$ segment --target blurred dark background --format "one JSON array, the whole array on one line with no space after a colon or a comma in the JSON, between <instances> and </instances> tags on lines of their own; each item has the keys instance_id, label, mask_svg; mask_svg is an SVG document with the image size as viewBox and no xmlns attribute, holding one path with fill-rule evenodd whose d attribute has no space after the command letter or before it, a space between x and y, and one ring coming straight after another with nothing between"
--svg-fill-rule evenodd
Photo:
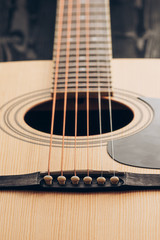
<instances>
[{"instance_id":1,"label":"blurred dark background","mask_svg":"<svg viewBox=\"0 0 160 240\"><path fill-rule=\"evenodd\" d=\"M54 30L56 5L56 0L0 0L0 61L35 60L43 60L52 59L52 54ZM111 0L112 35L113 43L113 58L160 58L160 0Z\"/></svg>"}]
</instances>

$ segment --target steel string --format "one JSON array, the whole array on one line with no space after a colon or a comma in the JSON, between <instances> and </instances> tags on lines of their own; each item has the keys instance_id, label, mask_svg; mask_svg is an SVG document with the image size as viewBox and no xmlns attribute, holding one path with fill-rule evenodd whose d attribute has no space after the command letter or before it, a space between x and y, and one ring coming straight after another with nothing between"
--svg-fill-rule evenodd
<instances>
[{"instance_id":1,"label":"steel string","mask_svg":"<svg viewBox=\"0 0 160 240\"><path fill-rule=\"evenodd\" d=\"M76 152L77 152L76 149L77 149L76 146L77 142L76 144L77 136L77 125L78 109L78 90L79 74L79 53L80 37L80 21L81 9L81 5L80 0L77 0L77 11L78 9L76 16L76 25L77 23L76 29L77 33L76 34L76 38L77 42L76 47L76 84L75 101L75 141L74 158L74 174L76 177L76 159L77 161Z\"/></svg>"},{"instance_id":2,"label":"steel string","mask_svg":"<svg viewBox=\"0 0 160 240\"><path fill-rule=\"evenodd\" d=\"M50 141L49 149L48 164L48 175L50 175L51 156L52 150L52 144L53 134L54 126L55 112L56 102L57 86L58 72L59 66L60 54L61 44L62 32L63 20L64 4L64 0L60 0L58 10L59 8L58 29L57 46L56 62L55 73L55 81L53 94L52 101L52 111L51 124Z\"/></svg>"},{"instance_id":3,"label":"steel string","mask_svg":"<svg viewBox=\"0 0 160 240\"><path fill-rule=\"evenodd\" d=\"M61 176L63 176L63 170L64 154L64 143L66 124L66 120L67 104L67 98L68 94L67 90L68 84L68 80L69 64L70 48L70 39L71 33L72 17L72 1L74 0L68 0L68 12L67 29L67 38L66 55L66 63L65 80L65 86L64 99L64 103L63 120L63 131L62 142L62 146L61 163Z\"/></svg>"},{"instance_id":4,"label":"steel string","mask_svg":"<svg viewBox=\"0 0 160 240\"><path fill-rule=\"evenodd\" d=\"M89 26L90 20L89 22L90 17L89 13L90 9L89 4L90 4L90 0L86 0L85 3L85 13L86 17L85 15L86 21L85 20L86 37L86 83L87 87L86 96L86 103L87 119L87 174L89 177L89 55L90 57L89 49L90 45L89 47Z\"/></svg>"}]
</instances>

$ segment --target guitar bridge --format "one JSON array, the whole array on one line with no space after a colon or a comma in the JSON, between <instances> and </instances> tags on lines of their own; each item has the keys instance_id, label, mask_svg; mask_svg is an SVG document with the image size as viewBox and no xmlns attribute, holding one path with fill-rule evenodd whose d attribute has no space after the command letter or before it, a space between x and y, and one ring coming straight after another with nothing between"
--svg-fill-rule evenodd
<instances>
[{"instance_id":1,"label":"guitar bridge","mask_svg":"<svg viewBox=\"0 0 160 240\"><path fill-rule=\"evenodd\" d=\"M83 180L86 175L86 171L77 171L77 175L79 178L78 184L73 184L70 178L74 175L74 171L64 171L64 175L66 179L65 184L61 185L57 179L60 175L60 172L51 172L50 176L53 178L51 184L47 185L44 179L48 172L38 172L29 174L19 175L12 175L0 176L0 190L22 190L49 191L72 192L91 192L124 191L154 189L160 189L160 174L142 174L126 172L103 171L103 177L107 180L103 184L99 184L97 180L101 176L102 172L100 171L90 171L89 175L92 179L91 184L85 184L84 180ZM120 180L115 184L111 183L111 178L115 176Z\"/></svg>"}]
</instances>

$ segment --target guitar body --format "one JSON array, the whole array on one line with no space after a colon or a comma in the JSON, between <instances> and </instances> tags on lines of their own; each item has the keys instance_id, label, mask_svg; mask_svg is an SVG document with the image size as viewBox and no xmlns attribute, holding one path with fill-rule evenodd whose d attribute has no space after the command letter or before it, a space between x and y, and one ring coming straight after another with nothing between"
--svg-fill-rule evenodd
<instances>
[{"instance_id":1,"label":"guitar body","mask_svg":"<svg viewBox=\"0 0 160 240\"><path fill-rule=\"evenodd\" d=\"M50 239L59 240L64 239L68 240L75 239L88 239L130 240L134 239L141 240L159 239L160 235L160 191L152 191L113 192L103 193L70 193L48 192L16 191L1 191L0 196L0 239L24 239L33 240ZM33 62L28 62L0 63L0 100L1 110L0 153L0 175L17 174L22 174L40 171L47 171L47 165L49 146L47 141L49 134L41 132L32 128L25 123L23 119L26 112L32 107L45 99L49 98L49 91L52 73L52 65L51 61L37 61ZM146 119L146 110L137 98L138 96L153 97L160 98L160 84L159 77L160 75L159 60L139 60L113 60L114 77L113 82L115 89L121 89L125 90L125 97L124 102L134 98L138 109L142 107L141 111L144 117L140 123L139 127L131 122L133 125L129 130L123 129L118 138L125 137L125 131L128 131L127 135L131 135L140 128L144 128ZM107 154L107 142L101 146L96 141L96 135L89 138L91 142L89 146L89 159L90 169L101 170L100 155L102 154L104 170L110 170L125 171L139 173L160 173L160 170L149 169L128 166L115 161ZM60 142L62 137L57 137L57 144L52 153L51 170L60 170L61 150ZM63 150L65 156L64 167L65 171L73 169L73 163L74 149L71 144ZM86 147L80 144L77 150L77 169L86 169L86 158L87 152ZM72 136L64 141L72 143ZM86 138L81 136L82 143Z\"/></svg>"}]
</instances>

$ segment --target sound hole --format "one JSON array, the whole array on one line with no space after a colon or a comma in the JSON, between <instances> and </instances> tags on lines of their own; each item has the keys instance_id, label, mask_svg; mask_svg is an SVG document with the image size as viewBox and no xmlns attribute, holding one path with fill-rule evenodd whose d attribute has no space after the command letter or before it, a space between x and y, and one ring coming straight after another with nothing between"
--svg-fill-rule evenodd
<instances>
[{"instance_id":1,"label":"sound hole","mask_svg":"<svg viewBox=\"0 0 160 240\"><path fill-rule=\"evenodd\" d=\"M46 133L50 133L51 120L52 108L52 101L47 101L39 104L32 108L26 113L24 118L26 123L31 127L35 129ZM125 126L131 122L134 116L132 110L125 105L119 102L112 100L112 113L113 131L117 130ZM99 119L98 96L90 96L89 103L89 109L90 107L89 115L89 129L90 135L96 135L100 134ZM79 96L78 103L78 111L77 134L79 136L86 136L87 132L87 125L86 102L86 97L82 95L83 96ZM67 102L66 124L65 133L66 136L75 136L75 100L74 96L69 96ZM56 106L54 126L54 135L62 135L63 125L63 117L64 99L62 95L57 96ZM103 96L101 99L101 109L102 129L102 133L106 133L110 132L109 103L107 97Z\"/></svg>"}]
</instances>

